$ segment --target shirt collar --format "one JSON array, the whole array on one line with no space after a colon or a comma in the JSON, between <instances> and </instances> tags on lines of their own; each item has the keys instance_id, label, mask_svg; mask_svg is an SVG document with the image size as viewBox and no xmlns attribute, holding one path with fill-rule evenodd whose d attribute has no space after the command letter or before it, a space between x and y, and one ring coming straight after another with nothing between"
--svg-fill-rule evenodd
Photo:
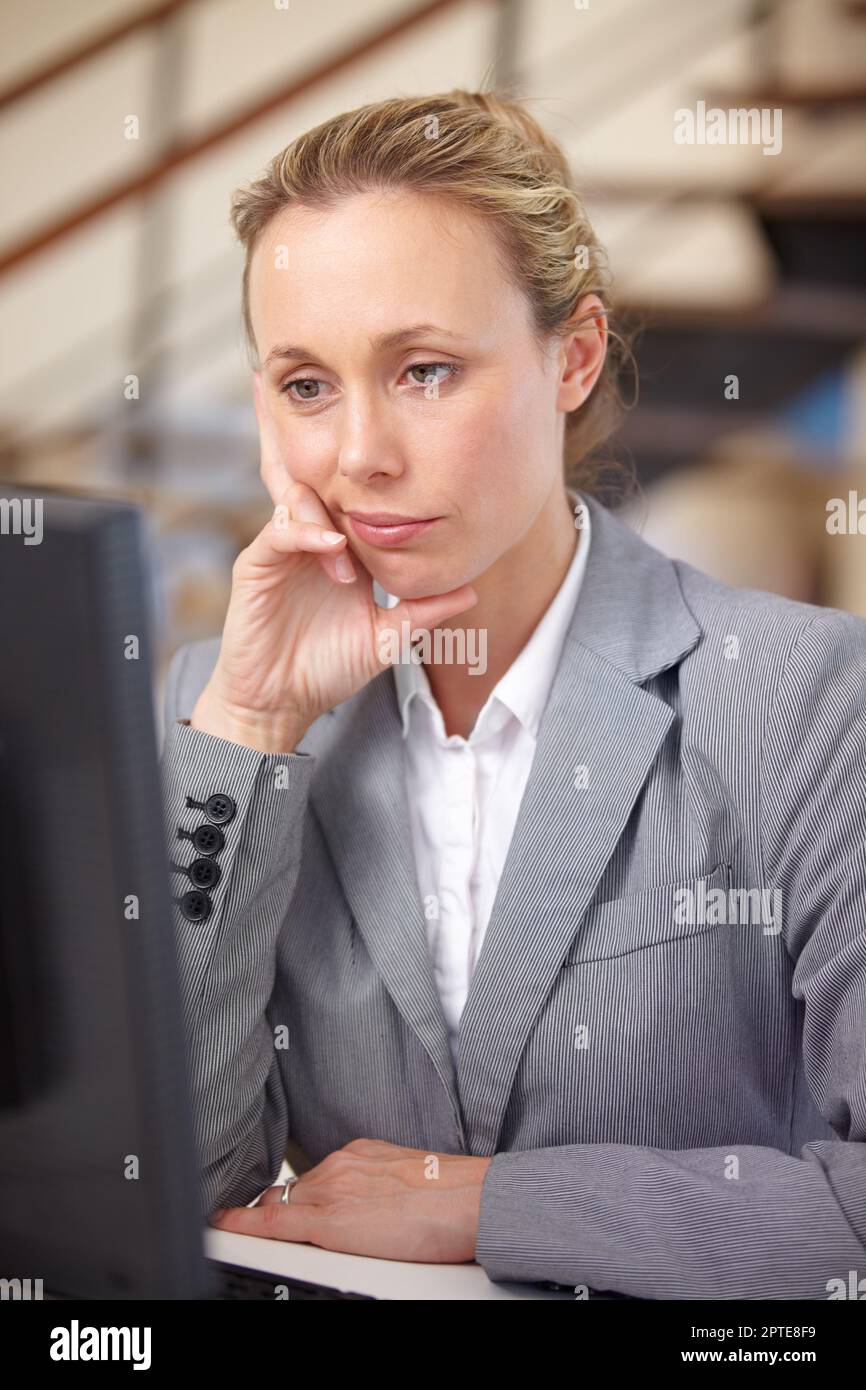
<instances>
[{"instance_id":1,"label":"shirt collar","mask_svg":"<svg viewBox=\"0 0 866 1390\"><path fill-rule=\"evenodd\" d=\"M579 594L586 568L591 537L589 507L582 507L582 523L574 555L559 589L524 647L491 692L476 720L469 741L477 742L495 732L513 716L535 739L550 691L564 641ZM441 738L445 741L444 720L434 697L423 664L408 662L393 665L395 687L401 716L403 737L408 737L413 697L429 708ZM574 507L581 503L580 495L572 489L566 489Z\"/></svg>"}]
</instances>

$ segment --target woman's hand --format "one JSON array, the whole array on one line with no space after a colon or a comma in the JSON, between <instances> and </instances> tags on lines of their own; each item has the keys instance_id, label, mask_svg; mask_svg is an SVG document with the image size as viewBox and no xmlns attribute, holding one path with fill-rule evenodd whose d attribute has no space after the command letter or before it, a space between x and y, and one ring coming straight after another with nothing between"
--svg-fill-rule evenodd
<instances>
[{"instance_id":1,"label":"woman's hand","mask_svg":"<svg viewBox=\"0 0 866 1390\"><path fill-rule=\"evenodd\" d=\"M288 479L258 375L254 383L261 452L261 475L276 506L275 514L233 564L232 589L217 664L192 713L191 726L270 751L290 751L315 719L363 686L383 670L382 634L408 620L412 628L428 629L475 604L477 596L469 584L437 596L404 601L392 609L380 609L374 601L371 575L348 550L347 538L339 531L318 494L310 486Z\"/></svg>"},{"instance_id":2,"label":"woman's hand","mask_svg":"<svg viewBox=\"0 0 866 1390\"><path fill-rule=\"evenodd\" d=\"M256 1206L224 1209L212 1213L209 1224L225 1231L312 1244L335 1251L406 1261L456 1263L474 1261L482 1186L492 1158L430 1153L377 1140L359 1139L334 1152L302 1176L291 1188L289 1204L281 1204L282 1186L271 1187Z\"/></svg>"}]
</instances>

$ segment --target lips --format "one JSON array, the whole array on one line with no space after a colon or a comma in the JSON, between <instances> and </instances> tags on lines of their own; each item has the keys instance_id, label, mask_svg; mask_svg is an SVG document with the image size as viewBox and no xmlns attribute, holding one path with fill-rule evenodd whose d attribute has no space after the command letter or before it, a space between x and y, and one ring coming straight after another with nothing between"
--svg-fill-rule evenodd
<instances>
[{"instance_id":1,"label":"lips","mask_svg":"<svg viewBox=\"0 0 866 1390\"><path fill-rule=\"evenodd\" d=\"M403 514L380 512L369 512L351 511L346 514L353 519L370 526L381 526L386 527L407 524L415 524L431 518L421 518Z\"/></svg>"},{"instance_id":2,"label":"lips","mask_svg":"<svg viewBox=\"0 0 866 1390\"><path fill-rule=\"evenodd\" d=\"M395 513L369 513L349 512L346 513L358 538L372 545L385 548L399 546L413 540L432 527L441 517L417 518Z\"/></svg>"}]
</instances>

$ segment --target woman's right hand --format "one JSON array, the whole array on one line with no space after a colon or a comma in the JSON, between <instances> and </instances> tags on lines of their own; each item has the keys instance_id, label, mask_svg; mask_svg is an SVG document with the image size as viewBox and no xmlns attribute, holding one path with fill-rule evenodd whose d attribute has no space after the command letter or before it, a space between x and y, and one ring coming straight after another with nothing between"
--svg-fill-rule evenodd
<instances>
[{"instance_id":1,"label":"woman's right hand","mask_svg":"<svg viewBox=\"0 0 866 1390\"><path fill-rule=\"evenodd\" d=\"M257 374L254 385L261 454L261 475L276 507L274 515L233 563L232 589L216 666L193 711L190 726L268 752L291 752L312 721L359 689L384 669L382 634L408 620L411 630L428 628L474 605L478 596L469 584L440 595L405 601L390 609L380 609L374 600L372 578L356 556L350 555L346 536L339 532L319 495L310 486L290 480L279 454L275 433Z\"/></svg>"}]
</instances>

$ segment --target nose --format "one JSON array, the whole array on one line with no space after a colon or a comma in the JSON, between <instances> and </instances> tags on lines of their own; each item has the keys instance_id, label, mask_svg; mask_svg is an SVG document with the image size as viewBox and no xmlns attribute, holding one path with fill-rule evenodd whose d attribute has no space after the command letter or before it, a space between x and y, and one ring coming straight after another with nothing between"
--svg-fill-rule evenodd
<instances>
[{"instance_id":1,"label":"nose","mask_svg":"<svg viewBox=\"0 0 866 1390\"><path fill-rule=\"evenodd\" d=\"M398 476L404 471L401 455L395 439L387 426L385 406L366 397L362 400L356 398L346 407L341 421L337 463L337 472L352 483L367 483L381 477Z\"/></svg>"}]
</instances>

